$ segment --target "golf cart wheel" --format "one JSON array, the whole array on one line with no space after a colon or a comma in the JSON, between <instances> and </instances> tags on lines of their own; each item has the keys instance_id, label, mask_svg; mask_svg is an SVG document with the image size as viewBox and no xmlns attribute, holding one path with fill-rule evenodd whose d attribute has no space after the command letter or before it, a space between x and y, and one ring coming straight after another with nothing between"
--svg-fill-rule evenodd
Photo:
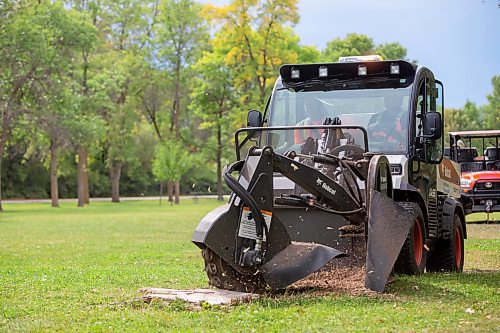
<instances>
[{"instance_id":1,"label":"golf cart wheel","mask_svg":"<svg viewBox=\"0 0 500 333\"><path fill-rule=\"evenodd\" d=\"M428 271L439 272L439 271L454 272L462 272L464 261L464 234L461 221L459 215L455 214L453 223L453 227L451 235L451 239L440 239L437 243L433 251L429 255L427 262L427 267Z\"/></svg>"},{"instance_id":2,"label":"golf cart wheel","mask_svg":"<svg viewBox=\"0 0 500 333\"><path fill-rule=\"evenodd\" d=\"M421 210L418 204L410 202L398 202L399 205L412 215L413 224L398 257L394 267L395 272L398 273L410 275L415 275L423 273L426 266L427 252L425 247L426 237L425 221Z\"/></svg>"},{"instance_id":3,"label":"golf cart wheel","mask_svg":"<svg viewBox=\"0 0 500 333\"><path fill-rule=\"evenodd\" d=\"M205 264L205 271L209 279L209 285L213 286L220 289L244 292L260 293L265 291L266 284L261 274L249 275L245 275L238 272L208 247L202 250L202 254Z\"/></svg>"}]
</instances>

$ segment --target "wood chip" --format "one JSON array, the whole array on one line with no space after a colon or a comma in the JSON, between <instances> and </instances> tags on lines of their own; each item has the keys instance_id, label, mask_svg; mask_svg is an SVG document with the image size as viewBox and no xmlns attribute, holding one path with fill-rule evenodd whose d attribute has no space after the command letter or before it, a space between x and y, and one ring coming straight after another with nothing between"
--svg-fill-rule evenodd
<instances>
[{"instance_id":1,"label":"wood chip","mask_svg":"<svg viewBox=\"0 0 500 333\"><path fill-rule=\"evenodd\" d=\"M330 268L326 267L326 268L299 281L289 287L289 292L300 291L310 291L314 294L318 295L322 295L331 293L353 295L353 296L366 295L376 295L376 292L366 289L364 285L365 275L365 267Z\"/></svg>"}]
</instances>

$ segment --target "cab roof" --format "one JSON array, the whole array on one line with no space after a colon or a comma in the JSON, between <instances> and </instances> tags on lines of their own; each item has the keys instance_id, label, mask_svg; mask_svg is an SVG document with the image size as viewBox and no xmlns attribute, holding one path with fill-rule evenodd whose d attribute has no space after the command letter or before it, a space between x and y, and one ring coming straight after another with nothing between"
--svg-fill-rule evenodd
<instances>
[{"instance_id":1,"label":"cab roof","mask_svg":"<svg viewBox=\"0 0 500 333\"><path fill-rule=\"evenodd\" d=\"M462 138L470 137L471 138L491 137L500 136L500 130L479 130L477 131L462 131L450 132L448 133L452 136L459 136Z\"/></svg>"},{"instance_id":2,"label":"cab roof","mask_svg":"<svg viewBox=\"0 0 500 333\"><path fill-rule=\"evenodd\" d=\"M326 81L335 80L355 80L378 79L381 83L383 80L392 81L396 81L401 88L412 84L415 78L417 65L401 60L388 60L386 61L359 61L331 63L291 64L282 65L280 69L280 75L285 86L313 80L322 80ZM397 74L391 69L397 66ZM360 71L361 67L365 71Z\"/></svg>"}]
</instances>

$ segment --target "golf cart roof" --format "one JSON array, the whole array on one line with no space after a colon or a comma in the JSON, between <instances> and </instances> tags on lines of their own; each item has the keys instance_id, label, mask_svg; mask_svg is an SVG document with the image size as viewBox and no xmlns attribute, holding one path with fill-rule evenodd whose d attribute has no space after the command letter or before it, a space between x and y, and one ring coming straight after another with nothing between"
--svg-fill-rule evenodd
<instances>
[{"instance_id":1,"label":"golf cart roof","mask_svg":"<svg viewBox=\"0 0 500 333\"><path fill-rule=\"evenodd\" d=\"M459 136L463 138L465 137L476 138L487 137L491 137L500 136L500 130L481 130L479 131L464 131L450 132L449 134L452 136Z\"/></svg>"}]
</instances>

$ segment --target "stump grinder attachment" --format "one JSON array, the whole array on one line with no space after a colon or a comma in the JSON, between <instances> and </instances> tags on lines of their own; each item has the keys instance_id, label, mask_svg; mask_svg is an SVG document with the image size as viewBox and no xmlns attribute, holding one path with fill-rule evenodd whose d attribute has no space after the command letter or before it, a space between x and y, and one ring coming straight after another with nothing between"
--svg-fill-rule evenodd
<instances>
[{"instance_id":1,"label":"stump grinder attachment","mask_svg":"<svg viewBox=\"0 0 500 333\"><path fill-rule=\"evenodd\" d=\"M412 226L412 217L392 199L392 183L388 160L385 156L366 153L367 148L348 144L341 145L324 153L318 153L317 142L313 153L307 152L304 144L300 153L290 150L280 154L270 146L251 148L245 160L238 161L225 167L223 174L224 180L233 193L226 205L216 209L203 218L195 231L192 240L202 251L210 284L219 288L240 291L258 292L283 289L297 281L317 271L330 262L335 266L365 266L365 286L371 290L383 292L396 260ZM343 130L341 126L322 126L331 131ZM283 191L283 184L288 184L291 190ZM240 176L236 179L232 174L237 172Z\"/></svg>"}]
</instances>

